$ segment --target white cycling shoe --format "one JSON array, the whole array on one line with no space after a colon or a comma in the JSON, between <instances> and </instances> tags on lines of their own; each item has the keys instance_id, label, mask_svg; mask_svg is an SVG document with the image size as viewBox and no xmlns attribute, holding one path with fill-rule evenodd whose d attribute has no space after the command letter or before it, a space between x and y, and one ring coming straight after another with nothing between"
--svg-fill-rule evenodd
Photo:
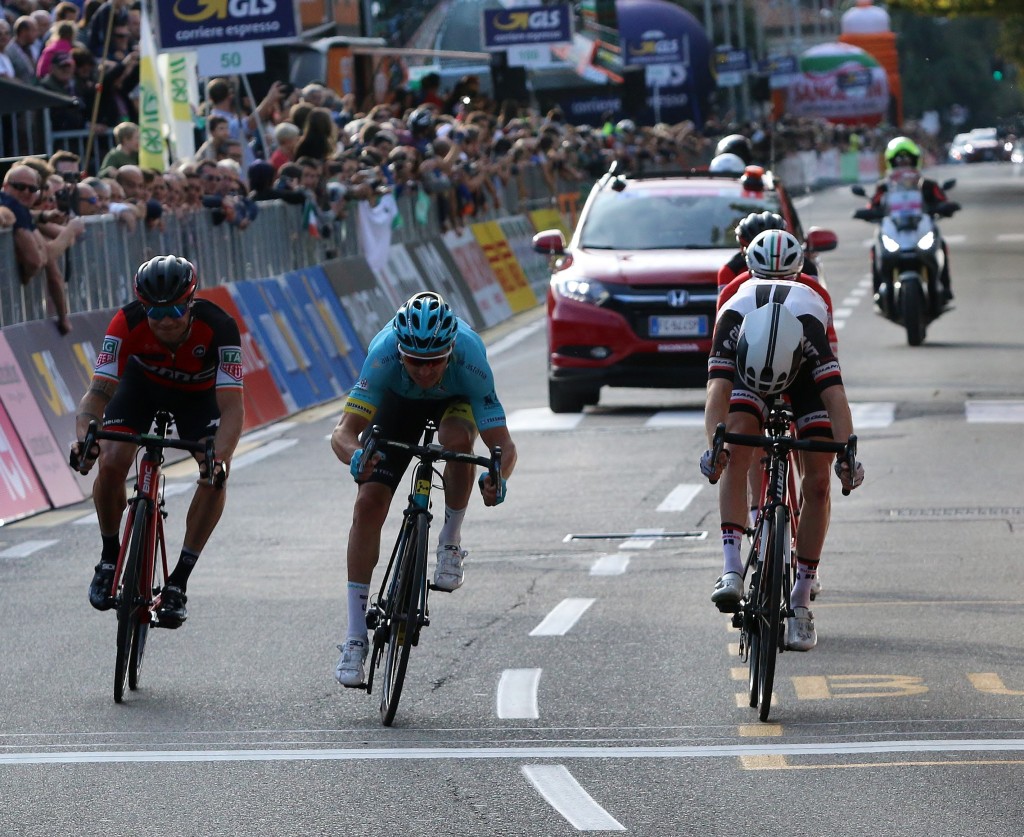
<instances>
[{"instance_id":1,"label":"white cycling shoe","mask_svg":"<svg viewBox=\"0 0 1024 837\"><path fill-rule=\"evenodd\" d=\"M367 658L369 648L368 639L364 637L349 637L344 644L337 647L342 652L336 667L335 676L340 684L347 687L359 687L365 682L365 662Z\"/></svg>"},{"instance_id":2,"label":"white cycling shoe","mask_svg":"<svg viewBox=\"0 0 1024 837\"><path fill-rule=\"evenodd\" d=\"M787 618L786 645L789 650L802 651L809 651L815 647L817 639L813 615L809 608L803 607L793 607L794 616Z\"/></svg>"},{"instance_id":3,"label":"white cycling shoe","mask_svg":"<svg viewBox=\"0 0 1024 837\"><path fill-rule=\"evenodd\" d=\"M463 562L468 553L457 545L448 544L437 547L437 561L433 583L436 588L450 592L460 588L464 582L464 569Z\"/></svg>"},{"instance_id":4,"label":"white cycling shoe","mask_svg":"<svg viewBox=\"0 0 1024 837\"><path fill-rule=\"evenodd\" d=\"M721 612L726 613L736 612L739 608L740 602L744 594L744 585L742 576L735 572L726 572L717 580L711 599Z\"/></svg>"}]
</instances>

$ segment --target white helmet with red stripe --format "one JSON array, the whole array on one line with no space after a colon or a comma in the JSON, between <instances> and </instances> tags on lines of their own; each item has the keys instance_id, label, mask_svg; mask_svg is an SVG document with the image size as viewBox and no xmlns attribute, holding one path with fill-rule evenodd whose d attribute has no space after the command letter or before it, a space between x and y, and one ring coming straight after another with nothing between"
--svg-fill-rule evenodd
<instances>
[{"instance_id":1,"label":"white helmet with red stripe","mask_svg":"<svg viewBox=\"0 0 1024 837\"><path fill-rule=\"evenodd\" d=\"M804 254L800 242L790 233L784 230L771 229L758 234L749 244L746 251L746 261L750 273L756 277L769 278L783 278L800 274L804 260Z\"/></svg>"}]
</instances>

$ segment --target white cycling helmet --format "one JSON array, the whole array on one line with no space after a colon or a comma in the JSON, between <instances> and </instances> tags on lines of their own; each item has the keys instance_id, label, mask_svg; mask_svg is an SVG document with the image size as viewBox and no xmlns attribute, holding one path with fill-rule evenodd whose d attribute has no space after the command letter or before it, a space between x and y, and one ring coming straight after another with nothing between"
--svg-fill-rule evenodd
<instances>
[{"instance_id":1,"label":"white cycling helmet","mask_svg":"<svg viewBox=\"0 0 1024 837\"><path fill-rule=\"evenodd\" d=\"M724 153L716 156L711 161L708 168L709 172L722 173L732 173L738 175L742 175L746 165L738 155L731 153Z\"/></svg>"},{"instance_id":2,"label":"white cycling helmet","mask_svg":"<svg viewBox=\"0 0 1024 837\"><path fill-rule=\"evenodd\" d=\"M753 276L765 278L783 278L800 274L804 260L803 248L797 238L787 231L773 229L762 232L753 238L746 250L746 261L749 271Z\"/></svg>"},{"instance_id":3,"label":"white cycling helmet","mask_svg":"<svg viewBox=\"0 0 1024 837\"><path fill-rule=\"evenodd\" d=\"M745 316L740 328L737 344L736 367L739 380L748 388L762 395L774 395L782 392L795 381L802 359L803 327L798 318L780 303L770 303L752 311Z\"/></svg>"}]
</instances>

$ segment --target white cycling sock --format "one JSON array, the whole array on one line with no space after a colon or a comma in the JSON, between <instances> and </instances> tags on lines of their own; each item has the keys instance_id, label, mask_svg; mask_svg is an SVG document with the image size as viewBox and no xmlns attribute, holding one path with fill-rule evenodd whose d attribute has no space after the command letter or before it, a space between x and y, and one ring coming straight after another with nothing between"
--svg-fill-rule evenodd
<instances>
[{"instance_id":1,"label":"white cycling sock","mask_svg":"<svg viewBox=\"0 0 1024 837\"><path fill-rule=\"evenodd\" d=\"M811 588L814 580L816 579L819 560L808 560L798 556L797 563L796 579L791 592L790 601L791 606L809 608Z\"/></svg>"},{"instance_id":2,"label":"white cycling sock","mask_svg":"<svg viewBox=\"0 0 1024 837\"><path fill-rule=\"evenodd\" d=\"M743 561L741 555L741 547L744 531L742 527L732 523L722 523L721 532L724 562L723 573L735 573L743 575Z\"/></svg>"},{"instance_id":3,"label":"white cycling sock","mask_svg":"<svg viewBox=\"0 0 1024 837\"><path fill-rule=\"evenodd\" d=\"M354 638L366 638L367 632L366 619L365 615L368 601L369 585L349 581L347 590L348 610L348 630L347 637Z\"/></svg>"},{"instance_id":4,"label":"white cycling sock","mask_svg":"<svg viewBox=\"0 0 1024 837\"><path fill-rule=\"evenodd\" d=\"M454 510L445 505L445 519L439 533L438 540L439 546L450 545L461 545L461 526L466 513L466 509Z\"/></svg>"}]
</instances>

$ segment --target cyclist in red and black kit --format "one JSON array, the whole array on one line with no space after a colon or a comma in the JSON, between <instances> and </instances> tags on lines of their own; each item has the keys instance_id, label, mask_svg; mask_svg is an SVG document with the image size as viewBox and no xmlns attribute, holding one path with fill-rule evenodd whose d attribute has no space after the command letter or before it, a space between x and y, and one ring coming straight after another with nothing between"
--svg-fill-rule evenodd
<instances>
[{"instance_id":1,"label":"cyclist in red and black kit","mask_svg":"<svg viewBox=\"0 0 1024 837\"><path fill-rule=\"evenodd\" d=\"M105 430L148 433L158 409L172 413L181 439L201 441L213 436L217 459L213 467L213 484L201 478L188 511L183 546L163 592L159 623L176 628L186 620L186 586L191 572L224 511L229 461L242 432L244 415L241 341L238 325L230 315L210 301L194 298L199 283L194 266L184 258L166 254L149 260L138 269L133 283L137 299L118 310L108 327L97 359L91 384L80 403L76 420L77 442L71 445L76 457L91 421L101 421ZM109 609L113 603L109 595L119 550L120 521L127 502L126 481L138 449L133 443L105 441L83 459L87 471L98 458L99 468L93 490L102 541L101 558L89 588L90 605L99 610ZM198 454L201 477L206 477L206 464Z\"/></svg>"},{"instance_id":2,"label":"cyclist in red and black kit","mask_svg":"<svg viewBox=\"0 0 1024 837\"><path fill-rule=\"evenodd\" d=\"M719 269L717 282L719 297L730 282L742 273L749 276L746 260L746 250L752 240L767 229L788 230L788 226L782 215L766 210L759 213L751 213L742 219L735 228L735 233L740 249ZM818 270L814 261L809 259L804 262L803 273L812 276L818 276Z\"/></svg>"}]
</instances>

